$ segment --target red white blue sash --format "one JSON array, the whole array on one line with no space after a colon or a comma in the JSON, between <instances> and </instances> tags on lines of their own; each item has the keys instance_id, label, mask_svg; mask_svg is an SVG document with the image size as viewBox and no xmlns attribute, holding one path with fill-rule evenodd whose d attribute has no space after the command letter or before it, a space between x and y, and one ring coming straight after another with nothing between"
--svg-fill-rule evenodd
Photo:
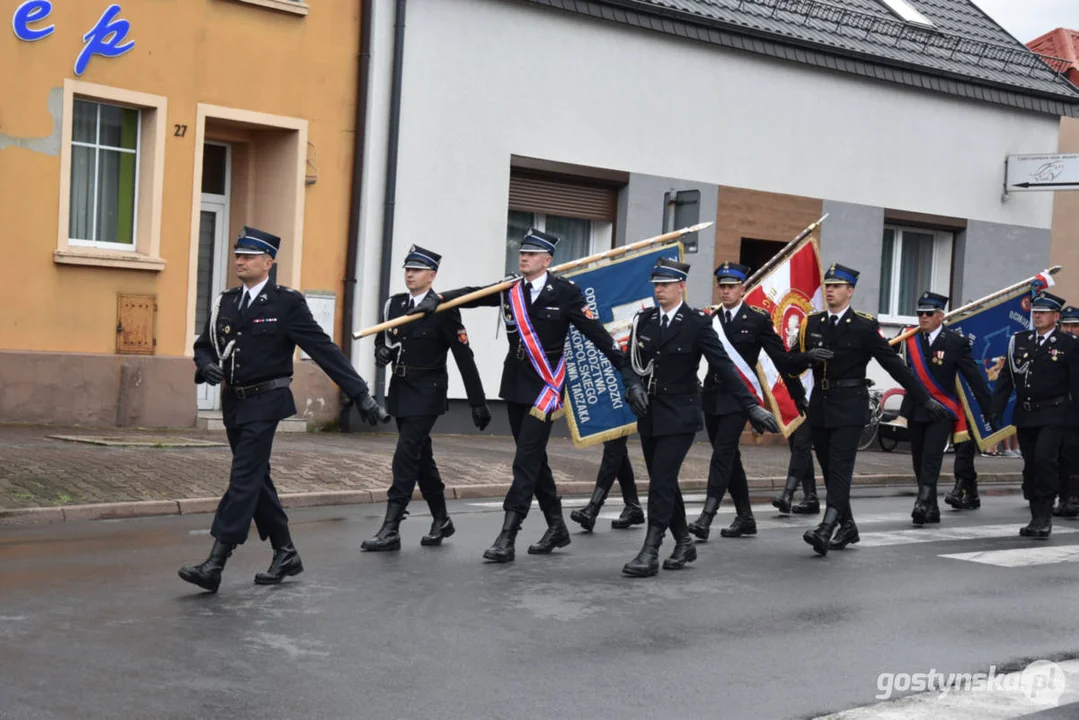
<instances>
[{"instance_id":1,"label":"red white blue sash","mask_svg":"<svg viewBox=\"0 0 1079 720\"><path fill-rule=\"evenodd\" d=\"M565 356L560 357L557 368L552 370L542 345L532 325L527 309L528 305L524 296L523 283L518 281L509 291L510 306L517 326L519 336L526 353L537 374L546 385L534 404L534 411L546 415L561 408L562 404L561 390L565 379Z\"/></svg>"},{"instance_id":2,"label":"red white blue sash","mask_svg":"<svg viewBox=\"0 0 1079 720\"><path fill-rule=\"evenodd\" d=\"M966 415L956 396L948 393L941 387L928 368L927 361L916 333L906 340L908 358L912 369L931 396L951 411L956 418L953 432L958 435L964 434L969 432Z\"/></svg>"}]
</instances>

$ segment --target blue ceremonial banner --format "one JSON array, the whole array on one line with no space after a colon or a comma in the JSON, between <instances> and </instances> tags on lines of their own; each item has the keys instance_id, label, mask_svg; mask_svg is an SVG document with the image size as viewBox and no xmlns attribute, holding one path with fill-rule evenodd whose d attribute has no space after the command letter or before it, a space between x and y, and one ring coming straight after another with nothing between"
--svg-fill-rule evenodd
<instances>
[{"instance_id":1,"label":"blue ceremonial banner","mask_svg":"<svg viewBox=\"0 0 1079 720\"><path fill-rule=\"evenodd\" d=\"M988 381L991 393L1000 374L1007 371L1007 352L1010 339L1013 334L1030 329L1030 313L1031 293L1028 288L994 301L959 319L947 322L949 327L963 333L971 343L973 358ZM961 400L967 412L971 434L981 450L989 449L1015 432L1011 424L1015 400L1014 393L1008 404L1003 419L1007 427L996 433L992 433L983 416L989 410L979 406L966 382L960 375L958 379Z\"/></svg>"},{"instance_id":2,"label":"blue ceremonial banner","mask_svg":"<svg viewBox=\"0 0 1079 720\"><path fill-rule=\"evenodd\" d=\"M575 328L571 326L565 348L566 376L564 405L572 439L576 446L583 447L631 434L636 431L636 419L624 397L624 388L620 374L597 348ZM655 301L650 280L651 270L659 258L681 260L682 243L674 242L564 275L573 280L581 290L593 315L601 321L624 351L627 347L633 317L639 310L654 307Z\"/></svg>"}]
</instances>

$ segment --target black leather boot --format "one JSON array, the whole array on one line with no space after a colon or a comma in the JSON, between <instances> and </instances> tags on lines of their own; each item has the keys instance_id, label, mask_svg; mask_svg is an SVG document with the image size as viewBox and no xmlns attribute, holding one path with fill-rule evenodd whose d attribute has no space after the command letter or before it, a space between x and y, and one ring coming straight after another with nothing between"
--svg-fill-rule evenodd
<instances>
[{"instance_id":1,"label":"black leather boot","mask_svg":"<svg viewBox=\"0 0 1079 720\"><path fill-rule=\"evenodd\" d=\"M815 493L806 493L802 501L792 507L792 513L797 514L820 514L820 505L818 497Z\"/></svg>"},{"instance_id":2,"label":"black leather boot","mask_svg":"<svg viewBox=\"0 0 1079 720\"><path fill-rule=\"evenodd\" d=\"M620 517L611 521L611 527L615 529L627 529L634 525L643 524L646 520L644 511L639 504L626 504L623 509Z\"/></svg>"},{"instance_id":3,"label":"black leather boot","mask_svg":"<svg viewBox=\"0 0 1079 720\"><path fill-rule=\"evenodd\" d=\"M595 522L609 492L601 487L596 487L588 503L582 508L577 509L571 512L571 520L580 524L585 531L590 532L594 529Z\"/></svg>"},{"instance_id":4,"label":"black leather boot","mask_svg":"<svg viewBox=\"0 0 1079 720\"><path fill-rule=\"evenodd\" d=\"M829 544L829 550L841 550L849 545L858 543L860 540L858 529L852 517L842 521L837 532Z\"/></svg>"},{"instance_id":5,"label":"black leather boot","mask_svg":"<svg viewBox=\"0 0 1079 720\"><path fill-rule=\"evenodd\" d=\"M964 483L964 492L962 505L961 509L971 510L981 508L981 503L978 491L977 480L972 480Z\"/></svg>"},{"instance_id":6,"label":"black leather boot","mask_svg":"<svg viewBox=\"0 0 1079 720\"><path fill-rule=\"evenodd\" d=\"M1079 476L1068 476L1067 492L1068 498L1063 517L1070 518L1079 517Z\"/></svg>"},{"instance_id":7,"label":"black leather boot","mask_svg":"<svg viewBox=\"0 0 1079 720\"><path fill-rule=\"evenodd\" d=\"M532 554L550 554L554 549L564 547L570 544L571 538L563 517L560 499L555 505L547 510L544 514L548 524L548 528L538 542L529 546L527 553Z\"/></svg>"},{"instance_id":8,"label":"black leather boot","mask_svg":"<svg viewBox=\"0 0 1079 720\"><path fill-rule=\"evenodd\" d=\"M706 500L701 513L697 520L688 525L688 531L701 540L707 540L710 533L710 526L718 510L719 504L719 499L709 496L705 498Z\"/></svg>"},{"instance_id":9,"label":"black leather boot","mask_svg":"<svg viewBox=\"0 0 1079 720\"><path fill-rule=\"evenodd\" d=\"M1033 499L1029 500L1032 518L1030 524L1019 531L1019 536L1040 539L1046 539L1051 535L1053 511L1053 497L1042 499Z\"/></svg>"},{"instance_id":10,"label":"black leather boot","mask_svg":"<svg viewBox=\"0 0 1079 720\"><path fill-rule=\"evenodd\" d=\"M721 530L720 535L726 538L735 538L745 536L757 535L757 528L748 497L742 501L735 501L736 515L730 526Z\"/></svg>"},{"instance_id":11,"label":"black leather boot","mask_svg":"<svg viewBox=\"0 0 1079 720\"><path fill-rule=\"evenodd\" d=\"M666 570L676 570L683 569L687 563L697 560L697 552L695 546L695 542L687 530L681 537L675 537L675 547L670 557L664 560L663 567Z\"/></svg>"},{"instance_id":12,"label":"black leather boot","mask_svg":"<svg viewBox=\"0 0 1079 720\"><path fill-rule=\"evenodd\" d=\"M833 533L839 520L839 511L834 507L828 506L825 511L822 521L817 527L804 533L803 538L806 543L810 544L819 555L826 556L829 548L829 544Z\"/></svg>"},{"instance_id":13,"label":"black leather boot","mask_svg":"<svg viewBox=\"0 0 1079 720\"><path fill-rule=\"evenodd\" d=\"M930 488L930 494L928 507L925 519L925 524L939 524L941 519L938 501L937 490L935 486Z\"/></svg>"},{"instance_id":14,"label":"black leather boot","mask_svg":"<svg viewBox=\"0 0 1079 720\"><path fill-rule=\"evenodd\" d=\"M361 548L366 551L392 551L399 550L401 545L399 531L399 525L406 513L406 506L398 503L387 503L386 514L382 525L378 532L371 538L361 543Z\"/></svg>"},{"instance_id":15,"label":"black leather boot","mask_svg":"<svg viewBox=\"0 0 1079 720\"><path fill-rule=\"evenodd\" d=\"M944 502L948 505L957 510L964 509L962 505L964 490L964 483L962 479L957 479L952 490L944 495Z\"/></svg>"},{"instance_id":16,"label":"black leather boot","mask_svg":"<svg viewBox=\"0 0 1079 720\"><path fill-rule=\"evenodd\" d=\"M182 567L179 571L179 577L187 582L192 583L210 592L217 592L220 584L222 571L228 558L234 549L235 545L215 540L208 559L199 565Z\"/></svg>"},{"instance_id":17,"label":"black leather boot","mask_svg":"<svg viewBox=\"0 0 1079 720\"><path fill-rule=\"evenodd\" d=\"M657 574L659 567L658 554L665 530L657 526L649 525L642 548L634 559L624 565L622 573L636 577L647 577Z\"/></svg>"},{"instance_id":18,"label":"black leather boot","mask_svg":"<svg viewBox=\"0 0 1079 720\"><path fill-rule=\"evenodd\" d=\"M911 515L913 523L920 526L925 524L930 502L930 493L931 489L926 485L919 486L917 497Z\"/></svg>"},{"instance_id":19,"label":"black leather boot","mask_svg":"<svg viewBox=\"0 0 1079 720\"><path fill-rule=\"evenodd\" d=\"M429 533L421 537L421 546L440 546L444 538L451 537L455 532L455 527L447 512L444 494L427 498L428 506L432 515L432 523Z\"/></svg>"},{"instance_id":20,"label":"black leather boot","mask_svg":"<svg viewBox=\"0 0 1079 720\"><path fill-rule=\"evenodd\" d=\"M298 575L304 571L302 561L294 545L289 533L287 529L282 532L276 533L270 536L271 545L274 549L274 555L269 569L264 573L257 573L254 579L255 584L262 585L273 585L278 584L286 577Z\"/></svg>"},{"instance_id":21,"label":"black leather boot","mask_svg":"<svg viewBox=\"0 0 1079 720\"><path fill-rule=\"evenodd\" d=\"M515 558L515 539L524 516L512 511L506 511L503 527L494 544L484 552L483 557L487 560L498 563L512 562Z\"/></svg>"},{"instance_id":22,"label":"black leather boot","mask_svg":"<svg viewBox=\"0 0 1079 720\"><path fill-rule=\"evenodd\" d=\"M1058 489L1056 505L1052 509L1052 516L1057 517L1063 516L1067 505L1067 481L1065 477L1058 484Z\"/></svg>"},{"instance_id":23,"label":"black leather boot","mask_svg":"<svg viewBox=\"0 0 1079 720\"><path fill-rule=\"evenodd\" d=\"M792 513L793 497L798 485L798 478L789 475L786 480L784 489L779 496L772 501L772 505L779 510L780 513L787 514Z\"/></svg>"}]
</instances>

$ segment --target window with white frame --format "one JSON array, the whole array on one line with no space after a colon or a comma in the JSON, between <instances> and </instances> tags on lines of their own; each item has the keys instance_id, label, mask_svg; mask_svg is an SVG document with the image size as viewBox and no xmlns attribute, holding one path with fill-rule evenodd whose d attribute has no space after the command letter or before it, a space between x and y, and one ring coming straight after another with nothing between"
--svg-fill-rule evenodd
<instances>
[{"instance_id":1,"label":"window with white frame","mask_svg":"<svg viewBox=\"0 0 1079 720\"><path fill-rule=\"evenodd\" d=\"M522 238L532 228L557 236L560 240L552 261L552 266L592 254L595 248L609 246L610 240L611 224L582 219L522 211L510 210L507 223L507 234L506 273L510 274L518 271L518 255Z\"/></svg>"},{"instance_id":2,"label":"window with white frame","mask_svg":"<svg viewBox=\"0 0 1079 720\"><path fill-rule=\"evenodd\" d=\"M882 254L879 305L879 314L884 321L916 323L916 308L919 297L926 290L949 295L953 236L951 232L893 226L885 226L882 241Z\"/></svg>"},{"instance_id":3,"label":"window with white frame","mask_svg":"<svg viewBox=\"0 0 1079 720\"><path fill-rule=\"evenodd\" d=\"M137 109L76 98L73 103L70 186L69 245L112 250L135 251L139 175L140 113Z\"/></svg>"}]
</instances>

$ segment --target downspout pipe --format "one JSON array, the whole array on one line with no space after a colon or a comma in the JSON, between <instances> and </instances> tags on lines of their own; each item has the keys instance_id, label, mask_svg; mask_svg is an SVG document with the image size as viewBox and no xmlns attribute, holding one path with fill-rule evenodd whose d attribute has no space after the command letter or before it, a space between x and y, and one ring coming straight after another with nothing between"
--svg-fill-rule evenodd
<instances>
[{"instance_id":1,"label":"downspout pipe","mask_svg":"<svg viewBox=\"0 0 1079 720\"><path fill-rule=\"evenodd\" d=\"M354 307L358 282L358 267L363 181L363 171L365 160L366 122L370 82L371 42L372 32L372 7L374 0L360 0L360 43L358 59L357 85L354 127L354 157L351 189L346 257L346 274L343 293L343 330L346 341L345 354L354 365L356 361L353 352L356 342L350 340L354 325ZM351 430L353 409L350 403L343 403L339 419L340 428L346 432Z\"/></svg>"},{"instance_id":2,"label":"downspout pipe","mask_svg":"<svg viewBox=\"0 0 1079 720\"><path fill-rule=\"evenodd\" d=\"M400 115L403 74L403 58L405 46L405 23L407 0L396 0L389 123L388 128L386 173L385 178L385 192L381 249L381 262L379 282L379 308L382 308L389 297L394 230ZM378 400L383 401L385 393L385 368L377 368L375 382Z\"/></svg>"}]
</instances>

